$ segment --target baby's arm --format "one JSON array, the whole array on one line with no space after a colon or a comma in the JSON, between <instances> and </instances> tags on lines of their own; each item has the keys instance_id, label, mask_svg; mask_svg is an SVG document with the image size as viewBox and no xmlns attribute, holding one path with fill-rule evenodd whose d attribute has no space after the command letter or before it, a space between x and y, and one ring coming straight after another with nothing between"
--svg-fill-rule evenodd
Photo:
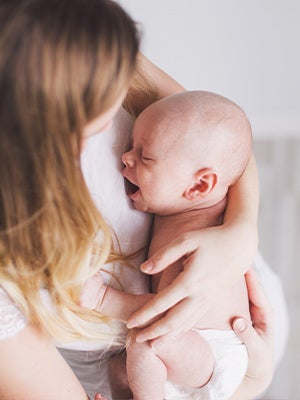
<instances>
[{"instance_id":1,"label":"baby's arm","mask_svg":"<svg viewBox=\"0 0 300 400\"><path fill-rule=\"evenodd\" d=\"M83 307L94 310L104 315L127 322L132 313L141 307L153 297L150 293L137 295L120 291L106 285L105 285L100 273L100 272L87 280L81 295L80 303Z\"/></svg>"}]
</instances>

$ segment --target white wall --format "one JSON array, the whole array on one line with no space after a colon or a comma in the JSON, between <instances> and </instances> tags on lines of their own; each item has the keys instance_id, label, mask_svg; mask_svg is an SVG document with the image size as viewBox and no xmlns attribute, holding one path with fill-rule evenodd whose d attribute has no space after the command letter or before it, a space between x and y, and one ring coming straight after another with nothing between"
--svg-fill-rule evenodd
<instances>
[{"instance_id":1,"label":"white wall","mask_svg":"<svg viewBox=\"0 0 300 400\"><path fill-rule=\"evenodd\" d=\"M300 0L119 0L119 2L141 26L143 32L142 49L150 59L178 80L188 89L204 89L217 92L231 98L243 107L251 119L255 139L268 135L291 135L300 137L300 5Z\"/></svg>"}]
</instances>

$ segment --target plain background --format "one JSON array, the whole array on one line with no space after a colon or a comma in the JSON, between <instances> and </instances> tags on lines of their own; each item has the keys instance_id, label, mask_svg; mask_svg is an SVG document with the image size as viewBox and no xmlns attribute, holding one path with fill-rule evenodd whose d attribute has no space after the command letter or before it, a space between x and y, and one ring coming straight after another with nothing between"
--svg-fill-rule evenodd
<instances>
[{"instance_id":1,"label":"plain background","mask_svg":"<svg viewBox=\"0 0 300 400\"><path fill-rule=\"evenodd\" d=\"M286 354L264 399L279 400L298 400L300 395L299 350L300 324L299 320L300 284L299 260L300 216L300 100L300 0L294 0L136 0L118 0L139 24L142 35L142 50L151 60L189 89L201 89L217 92L237 102L247 113L252 123L254 142L254 149L259 167L261 187L261 201L259 223L260 247L267 261L280 276L286 294L291 322L291 334Z\"/></svg>"},{"instance_id":2,"label":"plain background","mask_svg":"<svg viewBox=\"0 0 300 400\"><path fill-rule=\"evenodd\" d=\"M300 0L294 0L160 0L118 0L140 25L142 34L142 49L151 60L189 89L203 89L223 94L236 102L245 109L251 120L255 138L267 135L300 135L300 58L299 54L300 22Z\"/></svg>"}]
</instances>

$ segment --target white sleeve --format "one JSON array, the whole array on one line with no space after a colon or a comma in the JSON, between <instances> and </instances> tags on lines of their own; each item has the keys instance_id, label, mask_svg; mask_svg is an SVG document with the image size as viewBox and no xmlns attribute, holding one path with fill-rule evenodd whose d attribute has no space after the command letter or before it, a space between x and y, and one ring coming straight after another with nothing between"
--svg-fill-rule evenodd
<instances>
[{"instance_id":1,"label":"white sleeve","mask_svg":"<svg viewBox=\"0 0 300 400\"><path fill-rule=\"evenodd\" d=\"M25 317L20 310L13 301L4 290L0 286L0 341L14 336L21 332L27 324L26 318Z\"/></svg>"}]
</instances>

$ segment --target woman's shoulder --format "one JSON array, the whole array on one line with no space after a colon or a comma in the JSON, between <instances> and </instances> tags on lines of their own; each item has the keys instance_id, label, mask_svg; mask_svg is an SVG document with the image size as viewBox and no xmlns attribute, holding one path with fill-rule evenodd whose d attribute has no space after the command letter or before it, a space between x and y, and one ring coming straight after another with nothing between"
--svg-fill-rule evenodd
<instances>
[{"instance_id":1,"label":"woman's shoulder","mask_svg":"<svg viewBox=\"0 0 300 400\"><path fill-rule=\"evenodd\" d=\"M26 318L18 307L3 288L0 285L0 340L3 340L12 337L16 335L24 329L27 324Z\"/></svg>"}]
</instances>

